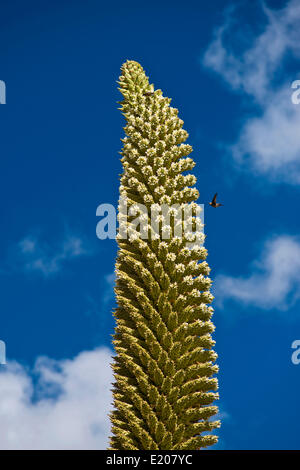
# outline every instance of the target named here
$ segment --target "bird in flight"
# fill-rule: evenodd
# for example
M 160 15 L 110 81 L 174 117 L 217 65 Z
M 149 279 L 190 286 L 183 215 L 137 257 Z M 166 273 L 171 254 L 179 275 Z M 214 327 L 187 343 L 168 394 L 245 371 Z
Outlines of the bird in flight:
M 216 193 L 213 198 L 211 202 L 208 204 L 215 208 L 218 207 L 222 206 L 224 204 L 218 203 L 216 202 L 217 196 L 218 193 Z

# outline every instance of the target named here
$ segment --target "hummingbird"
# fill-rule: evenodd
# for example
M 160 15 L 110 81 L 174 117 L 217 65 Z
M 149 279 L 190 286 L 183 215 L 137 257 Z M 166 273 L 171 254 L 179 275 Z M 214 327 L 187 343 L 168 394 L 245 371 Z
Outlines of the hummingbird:
M 223 204 L 219 203 L 216 202 L 217 196 L 218 193 L 216 193 L 213 198 L 211 202 L 208 204 L 215 208 L 218 207 L 223 206 Z

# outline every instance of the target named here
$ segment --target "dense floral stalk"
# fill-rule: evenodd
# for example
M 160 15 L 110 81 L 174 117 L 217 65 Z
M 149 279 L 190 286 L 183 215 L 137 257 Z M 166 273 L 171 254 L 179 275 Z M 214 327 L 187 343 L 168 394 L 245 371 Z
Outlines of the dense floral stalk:
M 110 450 L 170 450 L 199 449 L 217 443 L 217 437 L 209 432 L 219 426 L 220 422 L 211 420 L 218 410 L 212 403 L 217 399 L 217 379 L 213 377 L 219 368 L 214 363 L 217 356 L 213 350 L 214 342 L 211 337 L 214 327 L 211 318 L 213 310 L 209 305 L 214 298 L 209 291 L 211 282 L 208 276 L 210 270 L 206 260 L 207 252 L 205 248 L 196 244 L 192 247 L 188 246 L 188 237 L 175 236 L 173 217 L 170 229 L 170 239 L 151 233 L 147 239 L 138 236 L 129 218 L 127 222 L 128 238 L 118 234 L 119 250 L 116 265 L 117 282 L 115 288 L 118 306 L 115 311 L 116 323 L 114 342 L 116 353 L 113 365 L 115 381 L 113 385 L 114 408 L 111 414 L 112 430 Z M 122 152 L 123 173 L 121 177 L 120 195 L 127 200 L 129 208 L 142 204 L 150 209 L 153 205 L 194 204 L 200 194 L 192 187 L 196 181 L 195 175 L 183 173 L 194 168 L 195 162 L 187 156 L 192 152 L 191 146 L 183 143 L 189 134 L 182 129 L 183 121 L 177 117 L 178 111 L 170 106 L 170 99 L 163 96 L 161 90 L 155 90 L 138 62 L 128 61 L 123 65 L 119 85 L 124 98 L 120 106 L 126 120 L 124 144 Z M 119 223 L 124 215 L 119 206 Z

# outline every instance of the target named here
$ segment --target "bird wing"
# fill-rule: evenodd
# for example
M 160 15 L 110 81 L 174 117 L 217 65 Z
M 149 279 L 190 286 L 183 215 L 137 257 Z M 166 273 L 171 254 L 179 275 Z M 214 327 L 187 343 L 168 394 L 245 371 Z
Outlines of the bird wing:
M 216 203 L 217 194 L 219 193 L 216 193 L 213 198 L 212 203 Z

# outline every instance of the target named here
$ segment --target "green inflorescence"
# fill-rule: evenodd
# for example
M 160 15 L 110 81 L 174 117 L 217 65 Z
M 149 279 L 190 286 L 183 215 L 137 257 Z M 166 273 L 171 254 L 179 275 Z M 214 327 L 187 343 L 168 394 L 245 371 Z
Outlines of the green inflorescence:
M 212 419 L 219 409 L 213 404 L 217 397 L 218 382 L 215 376 L 219 368 L 215 363 L 217 356 L 213 349 L 215 342 L 211 336 L 214 326 L 211 320 L 213 309 L 209 304 L 214 300 L 210 292 L 209 266 L 206 261 L 207 251 L 203 246 L 187 247 L 187 239 L 174 236 L 172 229 L 170 239 L 164 239 L 158 235 L 143 239 L 132 232 L 128 239 L 118 236 L 119 249 L 116 264 L 117 277 L 115 291 L 118 305 L 115 311 L 116 325 L 113 343 L 116 351 L 112 366 L 115 380 L 113 386 L 114 408 L 110 415 L 112 426 L 110 450 L 175 450 L 200 449 L 215 444 L 218 439 L 212 432 L 221 423 Z M 184 143 L 188 136 L 176 109 L 170 106 L 170 99 L 163 96 L 161 90 L 154 90 L 140 64 L 134 61 L 128 61 L 123 65 L 119 84 L 122 95 L 121 110 L 126 119 L 125 136 L 123 140 L 122 158 L 123 172 L 121 176 L 120 195 L 128 200 L 128 207 L 141 203 L 148 208 L 155 204 L 193 204 L 199 197 L 198 191 L 192 187 L 196 181 L 195 175 L 183 173 L 193 169 L 195 162 L 189 156 L 193 147 Z

